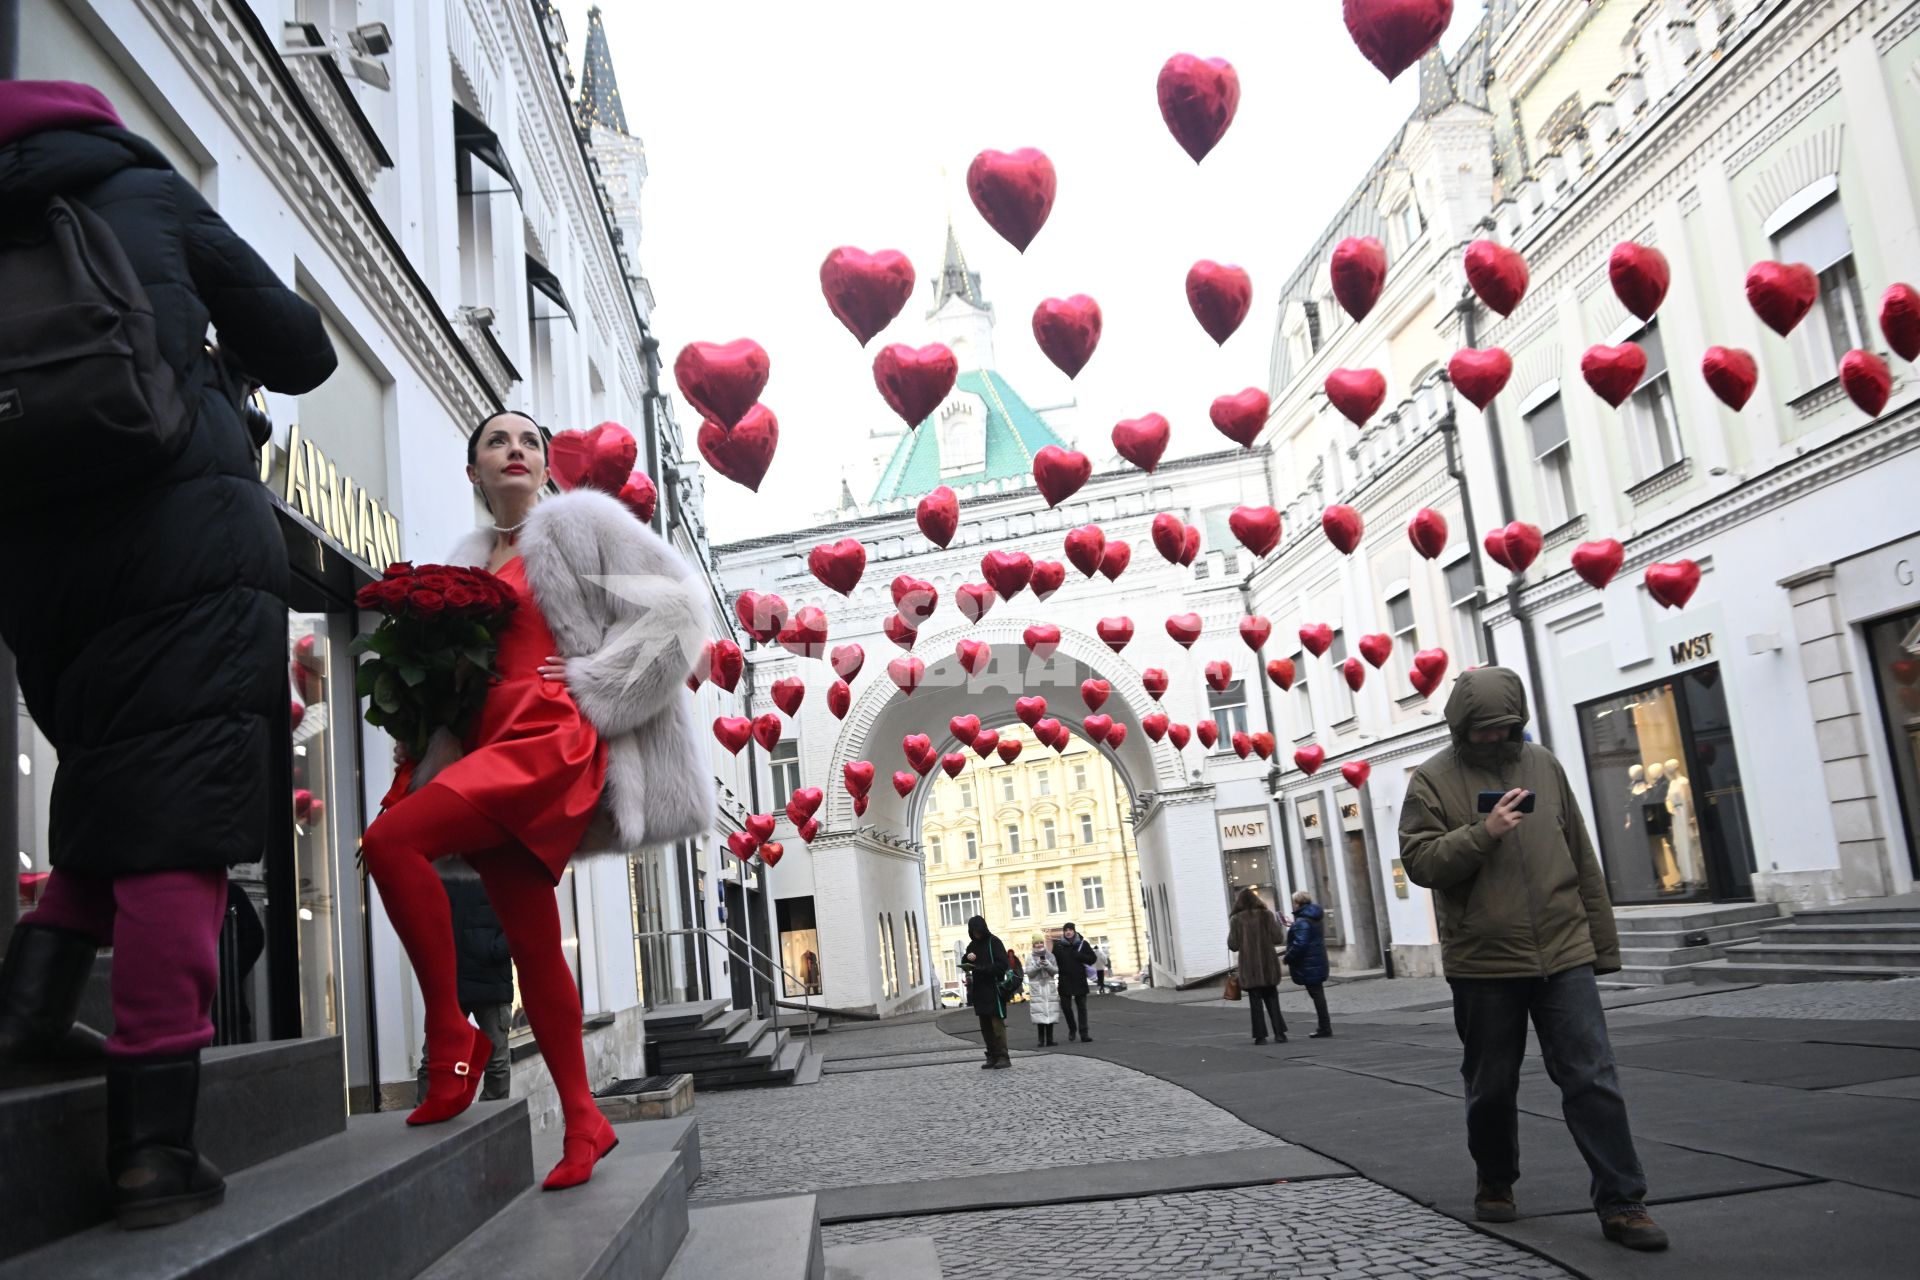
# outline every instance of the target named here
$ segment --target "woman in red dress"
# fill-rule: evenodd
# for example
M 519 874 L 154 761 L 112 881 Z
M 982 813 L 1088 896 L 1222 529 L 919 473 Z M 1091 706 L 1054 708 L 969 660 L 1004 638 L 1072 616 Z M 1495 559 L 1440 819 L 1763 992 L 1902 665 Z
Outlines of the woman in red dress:
M 547 474 L 544 432 L 525 415 L 507 412 L 484 421 L 470 438 L 468 472 L 495 520 L 463 541 L 449 562 L 484 565 L 514 587 L 521 603 L 499 639 L 495 683 L 464 742 L 442 732 L 421 763 L 406 762 L 362 843 L 365 863 L 419 980 L 426 1009 L 428 1095 L 407 1121 L 424 1125 L 450 1119 L 471 1105 L 493 1045 L 460 1009 L 449 904 L 433 860 L 461 857 L 481 879 L 507 936 L 526 1014 L 560 1097 L 565 1124 L 564 1157 L 543 1183 L 549 1191 L 582 1183 L 618 1138 L 595 1104 L 586 1074 L 579 995 L 565 955 L 554 889 L 572 857 L 585 850 L 620 852 L 691 836 L 711 825 L 713 795 L 683 682 L 698 655 L 708 622 L 704 587 L 683 559 L 612 497 L 585 489 L 541 502 Z

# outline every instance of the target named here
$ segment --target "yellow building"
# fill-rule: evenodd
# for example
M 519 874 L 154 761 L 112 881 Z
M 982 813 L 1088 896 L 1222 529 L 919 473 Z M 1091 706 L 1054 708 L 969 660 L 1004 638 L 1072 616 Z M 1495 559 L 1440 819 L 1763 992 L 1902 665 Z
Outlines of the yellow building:
M 1129 981 L 1143 966 L 1147 950 L 1146 918 L 1139 899 L 1137 861 L 1123 785 L 1103 756 L 1077 736 L 1060 755 L 1039 744 L 1023 726 L 1013 725 L 1000 734 L 1025 744 L 1014 764 L 968 752 L 968 766 L 954 779 L 936 771 L 922 829 L 926 872 L 926 909 L 936 966 L 944 984 L 962 980 L 958 965 L 968 917 L 978 913 L 1008 945 L 1024 955 L 1036 933 L 1053 938 L 1070 921 L 1097 946 L 1107 946 L 1114 973 Z

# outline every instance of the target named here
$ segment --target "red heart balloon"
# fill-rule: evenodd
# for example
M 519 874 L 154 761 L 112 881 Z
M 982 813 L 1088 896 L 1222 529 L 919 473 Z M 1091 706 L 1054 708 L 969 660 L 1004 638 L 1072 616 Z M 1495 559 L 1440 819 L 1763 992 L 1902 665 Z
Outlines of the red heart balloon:
M 1293 757 L 1297 767 L 1310 776 L 1318 770 L 1324 762 L 1325 754 L 1324 749 L 1318 745 L 1310 745 L 1295 750 Z
M 1357 426 L 1363 427 L 1384 402 L 1387 390 L 1385 377 L 1377 370 L 1336 368 L 1328 374 L 1323 384 L 1330 403 Z
M 1032 558 L 1024 552 L 995 550 L 984 554 L 981 563 L 982 574 L 1002 599 L 1009 599 L 1027 586 L 1032 572 Z
M 1190 727 L 1184 724 L 1173 723 L 1168 726 L 1167 734 L 1168 738 L 1177 751 L 1185 748 L 1191 739 L 1192 731 Z
M 1194 728 L 1193 733 L 1203 746 L 1210 750 L 1215 746 L 1218 740 L 1220 731 L 1217 722 L 1208 719 L 1199 721 Z
M 1581 366 L 1583 377 L 1593 391 L 1611 406 L 1617 408 L 1635 391 L 1645 374 L 1647 363 L 1645 351 L 1636 343 L 1626 342 L 1614 346 L 1596 345 L 1589 348 L 1582 357 Z
M 925 663 L 920 659 L 907 654 L 893 659 L 888 663 L 887 670 L 889 677 L 903 694 L 910 697 L 920 684 L 925 674 Z
M 1355 321 L 1362 320 L 1372 310 L 1382 290 L 1388 267 L 1386 248 L 1376 237 L 1346 237 L 1334 247 L 1330 260 L 1331 287 L 1337 300 Z
M 1504 349 L 1495 347 L 1483 349 L 1461 349 L 1450 358 L 1448 368 L 1449 378 L 1462 395 L 1478 409 L 1484 410 L 1508 384 L 1513 368 L 1511 357 Z
M 1065 537 L 1064 548 L 1067 559 L 1088 578 L 1098 571 L 1106 545 L 1106 539 L 1103 531 L 1098 525 L 1088 525 L 1071 530 Z
M 1235 754 L 1242 759 L 1247 758 L 1252 752 L 1252 742 L 1250 737 L 1245 731 L 1235 731 L 1230 736 L 1231 747 Z
M 1030 652 L 1043 661 L 1052 657 L 1059 647 L 1061 632 L 1060 627 L 1050 624 L 1036 624 L 1026 628 L 1023 633 L 1023 641 Z
M 1084 718 L 1082 722 L 1086 736 L 1095 743 L 1105 742 L 1114 726 L 1114 722 L 1110 716 L 1095 713 Z
M 1295 663 L 1289 658 L 1277 658 L 1267 661 L 1266 671 L 1270 679 L 1284 691 L 1290 691 L 1296 676 Z
M 1123 723 L 1116 721 L 1109 729 L 1106 738 L 1107 745 L 1117 750 L 1124 742 L 1128 734 L 1128 727 Z
M 980 731 L 981 721 L 977 715 L 969 714 L 952 717 L 949 722 L 949 731 L 960 742 L 970 744 Z
M 1651 319 L 1666 296 L 1671 276 L 1668 260 L 1659 249 L 1624 240 L 1615 246 L 1609 257 L 1609 275 L 1614 291 L 1628 311 L 1643 320 Z
M 1047 700 L 1041 696 L 1016 698 L 1015 707 L 1017 717 L 1031 729 L 1045 716 L 1047 708 Z
M 964 770 L 967 762 L 963 752 L 945 753 L 941 758 L 940 763 L 941 768 L 950 778 L 955 777 Z
M 804 700 L 806 690 L 804 682 L 800 677 L 790 676 L 775 680 L 770 687 L 770 698 L 780 712 L 789 717 L 794 716 Z
M 1032 465 L 1032 476 L 1050 508 L 1054 507 L 1077 492 L 1091 475 L 1092 462 L 1085 454 L 1055 445 L 1046 445 L 1035 454 Z
M 304 718 L 305 706 L 297 700 L 290 699 L 290 728 L 296 732 Z M 693 686 L 697 688 L 697 683 Z
M 1504 549 L 1508 565 L 1517 573 L 1524 572 L 1537 558 L 1543 546 L 1543 536 L 1539 526 L 1515 520 L 1504 528 Z
M 1619 540 L 1609 538 L 1600 540 L 1580 543 L 1573 551 L 1571 557 L 1572 569 L 1584 580 L 1597 589 L 1604 589 L 1616 575 L 1624 560 L 1624 546 Z
M 1701 574 L 1699 566 L 1691 560 L 1683 559 L 1669 563 L 1655 563 L 1648 566 L 1644 573 L 1643 580 L 1651 597 L 1664 607 L 1677 609 L 1685 606 L 1699 585 Z
M 759 847 L 758 854 L 765 866 L 771 868 L 777 865 L 784 853 L 784 847 L 781 842 L 773 841 L 766 841 Z
M 1423 694 L 1430 694 L 1443 678 L 1449 663 L 1448 655 L 1444 649 L 1435 648 L 1416 652 L 1413 660 L 1412 673 L 1422 678 L 1413 681 Z
M 1871 417 L 1877 417 L 1885 407 L 1891 391 L 1891 375 L 1887 365 L 1877 354 L 1855 348 L 1847 352 L 1841 360 L 1839 369 L 1840 381 L 1850 399 Z
M 1714 346 L 1708 348 L 1702 359 L 1702 373 L 1709 387 L 1720 400 L 1736 411 L 1744 407 L 1757 385 L 1757 365 L 1752 355 L 1743 349 Z
M 1452 17 L 1453 0 L 1344 0 L 1344 21 L 1357 48 L 1390 82 L 1438 44 Z
M 1232 664 L 1224 660 L 1215 660 L 1207 663 L 1204 669 L 1204 678 L 1209 688 L 1216 692 L 1224 692 L 1232 682 Z
M 1364 685 L 1366 673 L 1364 665 L 1358 658 L 1350 657 L 1341 662 L 1341 670 L 1345 681 L 1351 690 L 1358 692 Z
M 970 744 L 977 755 L 983 759 L 994 752 L 1000 742 L 1000 735 L 996 730 L 982 728 L 978 731 Z
M 1364 530 L 1362 518 L 1357 509 L 1345 504 L 1331 504 L 1324 510 L 1322 520 L 1323 532 L 1331 544 L 1343 554 L 1350 554 L 1359 546 Z
M 911 766 L 924 775 L 937 760 L 938 753 L 934 750 L 930 738 L 924 734 L 913 734 L 902 737 L 902 747 L 903 753 Z
M 1153 712 L 1141 717 L 1140 723 L 1143 731 L 1151 741 L 1160 742 L 1165 736 L 1170 724 L 1169 717 L 1163 712 Z
M 1062 741 L 1070 735 L 1058 720 L 1050 718 L 1041 718 L 1032 727 L 1036 738 L 1044 744 L 1051 746 L 1058 750 Z
M 1186 278 L 1186 292 L 1190 307 L 1201 326 L 1219 344 L 1223 344 L 1243 322 L 1250 308 L 1252 293 L 1250 276 L 1243 268 L 1202 259 L 1191 267 Z
M 585 487 L 617 495 L 632 473 L 637 461 L 638 445 L 631 433 L 618 423 L 604 422 L 588 431 L 570 430 L 554 434 L 548 444 L 548 465 L 553 478 L 562 491 Z
M 1304 649 L 1315 657 L 1323 656 L 1331 646 L 1333 631 L 1330 625 L 1322 622 L 1303 625 L 1298 631 L 1298 636 Z
M 916 522 L 922 533 L 937 546 L 943 548 L 948 546 L 957 530 L 959 515 L 958 501 L 954 491 L 942 484 L 918 501 L 916 508 Z
M 999 756 L 1004 763 L 1012 764 L 1023 751 L 1023 744 L 1020 739 L 1007 737 L 1000 740 L 996 749 Z
M 824 799 L 824 794 L 819 787 L 805 787 L 795 790 L 790 796 L 786 805 L 786 812 L 790 822 L 798 825 L 817 812 Z
M 1529 275 L 1527 264 L 1519 253 L 1489 240 L 1479 239 L 1469 244 L 1464 257 L 1465 273 L 1474 292 L 1490 309 L 1503 316 L 1510 314 L 1524 296 L 1528 285 Z
M 1199 553 L 1201 542 L 1201 531 L 1199 525 L 1190 525 L 1186 527 L 1180 559 L 1181 566 L 1191 566 Z
M 849 795 L 857 797 L 866 795 L 870 791 L 875 775 L 875 766 L 870 762 L 865 760 L 849 761 L 843 765 L 843 784 Z
M 995 599 L 994 591 L 987 583 L 974 584 L 964 584 L 955 591 L 956 605 L 970 623 L 977 623 L 990 609 Z
M 864 816 L 869 806 L 869 796 L 863 794 L 852 798 L 852 807 L 856 816 Z
M 1169 679 L 1166 672 L 1159 668 L 1145 668 L 1141 673 L 1141 680 L 1144 691 L 1152 698 L 1157 701 L 1163 696 L 1169 686 Z
M 754 739 L 763 749 L 770 750 L 779 742 L 782 734 L 782 725 L 778 716 L 773 713 L 765 713 L 754 718 L 752 722 L 751 732 Z
M 769 814 L 754 814 L 748 816 L 745 821 L 746 832 L 758 843 L 771 839 L 775 829 L 775 819 Z
M 1217 430 L 1243 447 L 1251 449 L 1263 429 L 1270 411 L 1270 399 L 1267 393 L 1256 388 L 1249 388 L 1237 394 L 1215 398 L 1210 409 L 1210 419 Z
M 1882 332 L 1890 348 L 1903 359 L 1912 362 L 1920 359 L 1920 291 L 1905 283 L 1897 283 L 1888 287 L 1883 296 L 1878 318 Z
M 821 824 L 817 818 L 810 818 L 800 827 L 798 832 L 800 839 L 809 844 L 813 841 L 819 832 Z
M 1184 649 L 1190 649 L 1202 633 L 1203 625 L 1201 617 L 1196 613 L 1191 612 L 1171 616 L 1166 620 L 1165 628 L 1170 637 Z
M 866 566 L 867 551 L 857 539 L 845 538 L 833 543 L 816 545 L 808 556 L 808 568 L 816 578 L 829 588 L 843 595 L 849 595 L 858 584 Z
M 911 295 L 916 278 L 912 263 L 901 253 L 889 249 L 872 254 L 845 245 L 829 252 L 819 271 L 822 290 L 830 309 L 863 347 L 897 317 Z
M 1416 691 L 1425 696 L 1430 696 L 1439 682 L 1439 678 L 1417 668 L 1409 671 L 1409 681 Z
M 1920 662 L 1913 659 L 1897 659 L 1890 663 L 1888 669 L 1898 683 L 1903 686 L 1912 686 L 1920 682 Z
M 865 656 L 863 647 L 855 642 L 834 647 L 829 656 L 830 665 L 838 677 L 849 682 L 858 676 L 864 665 Z
M 1382 668 L 1392 652 L 1394 641 L 1388 633 L 1373 633 L 1362 636 L 1357 645 L 1360 656 L 1376 669 Z
M 851 690 L 847 680 L 836 680 L 828 689 L 826 700 L 828 708 L 837 719 L 843 719 L 850 707 L 851 701 Z
M 1262 731 L 1256 731 L 1250 735 L 1251 742 L 1254 752 L 1264 759 L 1270 758 L 1275 750 L 1275 741 L 1273 733 Z
M 1117 653 L 1124 649 L 1133 637 L 1135 628 L 1131 619 L 1125 616 L 1100 618 L 1096 624 L 1096 634 L 1111 649 Z
M 1130 563 L 1131 555 L 1131 546 L 1126 542 L 1115 539 L 1108 541 L 1103 553 L 1100 566 L 1100 573 L 1110 581 L 1115 581 L 1126 569 Z
M 777 638 L 780 645 L 797 656 L 807 658 L 819 658 L 824 655 L 828 636 L 828 621 L 823 611 L 815 606 L 803 606 L 781 631 Z
M 1438 557 L 1446 547 L 1448 538 L 1448 525 L 1443 515 L 1434 509 L 1422 507 L 1414 515 L 1408 525 L 1409 540 L 1419 554 L 1430 560 Z
M 963 639 L 956 644 L 956 655 L 961 666 L 971 675 L 977 675 L 988 666 L 991 658 L 991 646 L 981 640 Z
M 951 392 L 957 378 L 958 364 L 953 352 L 943 344 L 933 343 L 916 349 L 903 344 L 892 344 L 881 349 L 872 364 L 875 383 L 884 400 L 910 428 L 915 428 L 932 414 Z
M 917 629 L 930 617 L 937 605 L 938 589 L 930 582 L 905 573 L 896 576 L 890 585 L 890 592 L 898 615 Z
M 719 474 L 757 492 L 773 458 L 779 439 L 778 422 L 772 411 L 764 405 L 756 404 L 749 409 L 737 425 L 730 431 L 711 419 L 703 420 L 695 439 L 700 453 Z
M 764 644 L 773 642 L 788 620 L 788 604 L 779 596 L 772 593 L 761 593 L 749 590 L 741 593 L 736 601 L 735 610 L 736 616 L 749 635 Z
M 1154 546 L 1170 564 L 1178 564 L 1184 547 L 1186 524 L 1172 513 L 1163 512 L 1156 515 L 1151 523 L 1150 534 Z
M 738 425 L 764 392 L 770 373 L 770 360 L 765 350 L 754 340 L 742 338 L 726 344 L 691 342 L 679 352 L 674 365 L 675 378 L 683 397 L 703 418 L 712 419 L 724 430 Z
M 984 220 L 1015 248 L 1023 253 L 1045 224 L 1055 198 L 1057 178 L 1052 162 L 1036 148 L 1023 148 L 1011 153 L 988 149 L 975 156 L 968 169 L 967 186 L 970 198 Z
M 898 646 L 910 651 L 916 642 L 918 635 L 917 629 L 896 613 L 887 617 L 882 624 L 883 633 Z
M 1220 58 L 1203 59 L 1182 52 L 1168 59 L 1158 75 L 1157 94 L 1161 115 L 1173 137 L 1197 164 L 1219 143 L 1235 115 L 1240 93 L 1238 75 L 1230 63 Z
M 732 754 L 737 754 L 752 737 L 752 721 L 744 717 L 729 717 L 723 716 L 715 719 L 712 725 L 713 734 L 718 742 Z
M 1149 474 L 1154 471 L 1170 442 L 1170 424 L 1165 417 L 1157 413 L 1148 413 L 1142 417 L 1119 422 L 1112 430 L 1111 439 L 1117 453 L 1124 459 Z
M 1257 556 L 1265 556 L 1275 549 L 1280 542 L 1283 530 L 1281 515 L 1276 508 L 1269 506 L 1237 506 L 1228 516 L 1229 529 L 1240 542 Z
M 759 843 L 749 834 L 743 831 L 728 833 L 727 845 L 730 852 L 743 862 L 751 858 Z
M 1242 619 L 1238 625 L 1239 635 L 1249 649 L 1258 652 L 1271 636 L 1272 625 L 1269 619 L 1260 615 L 1251 615 Z
M 642 471 L 634 470 L 614 495 L 643 523 L 651 523 L 657 506 L 658 492 L 654 482 Z
M 1065 299 L 1047 298 L 1037 305 L 1032 317 L 1032 330 L 1036 341 L 1045 355 L 1071 379 L 1083 369 L 1097 347 L 1102 331 L 1102 313 L 1096 301 L 1082 293 Z
M 1091 678 L 1081 682 L 1080 689 L 1082 697 L 1090 712 L 1097 711 L 1109 698 L 1111 691 L 1111 684 L 1103 679 Z
M 718 687 L 728 692 L 734 691 L 744 670 L 744 656 L 738 645 L 730 639 L 720 639 L 712 642 L 707 665 L 707 677 Z
M 1356 790 L 1364 786 L 1370 777 L 1371 769 L 1369 762 L 1362 760 L 1349 762 L 1340 766 L 1340 772 L 1349 785 Z
M 1746 294 L 1751 307 L 1763 322 L 1782 336 L 1789 334 L 1813 307 L 1818 295 L 1818 277 L 1811 267 L 1803 263 L 1784 264 L 1772 261 L 1763 261 L 1750 268 L 1745 281 Z

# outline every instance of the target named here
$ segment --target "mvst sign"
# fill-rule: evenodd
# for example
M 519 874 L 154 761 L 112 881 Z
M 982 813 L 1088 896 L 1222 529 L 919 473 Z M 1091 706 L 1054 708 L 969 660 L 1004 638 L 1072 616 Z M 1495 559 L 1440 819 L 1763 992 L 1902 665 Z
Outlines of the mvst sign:
M 1272 841 L 1266 811 L 1257 809 L 1234 812 L 1220 813 L 1218 817 L 1221 846 L 1224 850 L 1269 847 Z
M 1670 647 L 1671 662 L 1676 665 L 1700 661 L 1713 656 L 1713 638 L 1710 632 L 1674 643 Z

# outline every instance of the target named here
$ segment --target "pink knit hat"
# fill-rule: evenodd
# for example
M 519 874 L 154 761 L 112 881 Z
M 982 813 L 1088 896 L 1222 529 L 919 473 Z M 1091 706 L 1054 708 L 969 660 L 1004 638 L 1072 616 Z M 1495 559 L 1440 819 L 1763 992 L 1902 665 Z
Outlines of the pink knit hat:
M 0 146 L 42 131 L 102 124 L 120 126 L 122 122 L 105 95 L 92 86 L 68 81 L 0 81 Z

